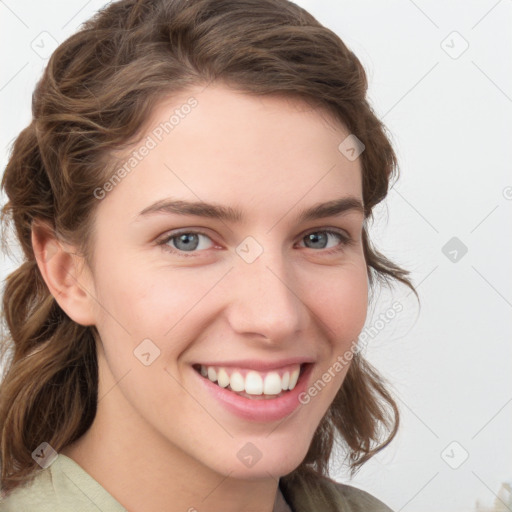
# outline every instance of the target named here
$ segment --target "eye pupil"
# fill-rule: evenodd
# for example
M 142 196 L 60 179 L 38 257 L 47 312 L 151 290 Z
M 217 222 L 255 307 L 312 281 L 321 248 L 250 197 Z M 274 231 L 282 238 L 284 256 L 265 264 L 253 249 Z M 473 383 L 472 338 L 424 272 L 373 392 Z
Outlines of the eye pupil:
M 192 249 L 196 249 L 198 244 L 198 235 L 193 233 L 187 233 L 179 235 L 175 238 L 175 244 L 176 248 L 181 250 Z M 179 246 L 180 242 L 184 244 L 184 246 Z M 194 238 L 192 241 L 190 240 L 193 236 Z
M 327 234 L 325 233 L 320 232 L 316 232 L 314 233 L 310 233 L 307 237 L 308 240 L 314 243 L 318 243 L 318 242 L 323 240 L 325 244 L 327 241 Z M 313 247 L 316 248 L 324 248 L 323 246 L 321 247 Z

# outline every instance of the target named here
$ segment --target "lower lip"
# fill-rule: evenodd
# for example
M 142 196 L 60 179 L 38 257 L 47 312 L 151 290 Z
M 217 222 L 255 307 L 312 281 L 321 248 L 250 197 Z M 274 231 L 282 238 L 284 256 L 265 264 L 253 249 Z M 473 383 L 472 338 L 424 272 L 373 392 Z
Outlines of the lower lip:
M 206 388 L 227 410 L 244 419 L 253 421 L 268 422 L 279 420 L 284 418 L 296 410 L 301 404 L 299 397 L 301 393 L 305 391 L 312 369 L 313 364 L 308 363 L 301 374 L 294 389 L 277 398 L 269 399 L 252 399 L 243 397 L 212 382 L 193 369 L 192 370 Z

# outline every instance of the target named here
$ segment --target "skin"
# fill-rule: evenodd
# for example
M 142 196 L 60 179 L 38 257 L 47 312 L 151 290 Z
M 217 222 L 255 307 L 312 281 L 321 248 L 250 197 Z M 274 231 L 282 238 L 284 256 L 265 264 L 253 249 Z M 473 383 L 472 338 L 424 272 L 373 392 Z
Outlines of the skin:
M 152 112 L 141 141 L 192 95 L 199 103 L 97 206 L 94 228 L 92 269 L 87 266 L 71 245 L 55 240 L 43 226 L 33 225 L 33 243 L 41 273 L 60 306 L 76 322 L 98 328 L 99 404 L 93 426 L 77 441 L 62 450 L 90 474 L 126 508 L 135 512 L 205 510 L 212 512 L 272 512 L 279 478 L 293 471 L 305 457 L 315 431 L 341 385 L 350 365 L 346 365 L 319 394 L 282 421 L 254 422 L 235 416 L 198 386 L 192 363 L 230 359 L 274 360 L 300 355 L 315 359 L 310 384 L 316 381 L 351 345 L 363 327 L 367 311 L 368 281 L 361 239 L 363 214 L 355 209 L 340 215 L 300 223 L 296 221 L 299 210 L 348 195 L 362 201 L 361 160 L 349 161 L 337 148 L 350 132 L 322 111 L 293 98 L 251 96 L 217 84 L 166 98 Z M 138 213 L 159 199 L 171 198 L 210 202 L 242 209 L 246 219 L 241 223 L 163 213 L 138 218 Z M 204 233 L 191 257 L 181 256 L 178 240 L 166 242 L 176 254 L 155 243 L 182 227 Z M 133 355 L 134 349 L 147 337 L 160 349 L 160 355 L 147 367 Z M 250 265 L 234 250 L 249 235 L 261 245 L 263 253 Z M 253 467 L 245 467 L 236 454 L 247 442 L 253 443 L 263 455 Z M 306 234 L 329 229 L 347 234 L 353 242 L 345 245 L 334 235 L 309 246 Z

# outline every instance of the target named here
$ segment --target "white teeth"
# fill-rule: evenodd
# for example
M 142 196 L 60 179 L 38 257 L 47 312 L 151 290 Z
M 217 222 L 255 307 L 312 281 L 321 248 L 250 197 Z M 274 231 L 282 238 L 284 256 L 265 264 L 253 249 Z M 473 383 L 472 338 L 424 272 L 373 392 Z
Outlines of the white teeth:
M 235 372 L 231 375 L 230 380 L 230 385 L 232 390 L 236 392 L 241 392 L 245 390 L 245 384 L 244 379 L 240 373 L 239 372 Z
M 282 389 L 285 390 L 289 389 L 289 383 L 290 375 L 288 371 L 286 372 L 285 372 L 282 378 Z M 293 389 L 292 387 L 291 389 Z
M 283 390 L 282 386 L 284 385 L 284 378 L 282 383 L 280 376 L 277 372 L 271 372 L 266 375 L 264 382 L 263 389 L 263 393 L 268 395 L 279 394 Z
M 246 376 L 245 381 L 245 392 L 249 394 L 256 395 L 261 395 L 263 392 L 263 381 L 261 376 L 258 372 L 254 371 L 250 371 Z
M 289 384 L 289 389 L 294 389 L 294 388 L 296 385 L 299 375 L 299 370 L 295 370 L 291 372 Z
M 208 373 L 207 371 L 208 379 L 210 380 L 214 383 L 217 379 L 217 375 L 215 369 L 212 367 L 208 367 Z
M 225 388 L 223 387 L 227 387 L 230 383 L 230 379 L 225 369 L 224 368 L 220 368 L 217 375 L 217 381 L 219 386 Z
M 298 380 L 300 372 L 300 368 L 299 364 L 293 371 L 286 371 L 282 376 L 276 371 L 272 371 L 263 375 L 259 372 L 252 370 L 247 373 L 245 379 L 239 371 L 234 371 L 230 376 L 226 369 L 222 367 L 218 368 L 201 365 L 200 372 L 203 377 L 207 377 L 210 381 L 215 382 L 221 387 L 225 388 L 229 386 L 232 391 L 237 392 L 245 392 L 251 395 L 278 395 L 283 391 L 294 389 Z

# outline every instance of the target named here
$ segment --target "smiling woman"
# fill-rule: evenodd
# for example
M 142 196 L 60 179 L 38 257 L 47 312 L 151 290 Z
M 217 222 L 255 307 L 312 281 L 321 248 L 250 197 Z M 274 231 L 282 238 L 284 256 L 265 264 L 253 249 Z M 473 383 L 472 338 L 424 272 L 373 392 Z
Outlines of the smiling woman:
M 55 51 L 34 94 L 32 123 L 17 137 L 2 181 L 8 200 L 2 215 L 14 225 L 26 261 L 8 277 L 3 300 L 9 335 L 2 343 L 7 359 L 0 400 L 2 510 L 96 510 L 237 512 L 390 511 L 388 507 L 366 492 L 330 479 L 328 464 L 336 441 L 343 445 L 353 473 L 394 438 L 398 427 L 398 409 L 379 374 L 361 355 L 357 341 L 365 322 L 369 295 L 377 281 L 399 280 L 412 288 L 406 273 L 372 248 L 366 226 L 374 208 L 386 195 L 397 161 L 384 129 L 366 100 L 367 79 L 360 63 L 337 36 L 299 7 L 286 0 L 125 0 L 109 4 Z

